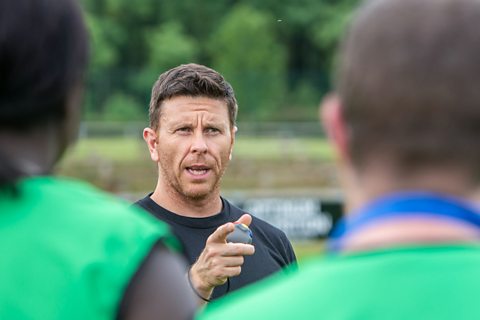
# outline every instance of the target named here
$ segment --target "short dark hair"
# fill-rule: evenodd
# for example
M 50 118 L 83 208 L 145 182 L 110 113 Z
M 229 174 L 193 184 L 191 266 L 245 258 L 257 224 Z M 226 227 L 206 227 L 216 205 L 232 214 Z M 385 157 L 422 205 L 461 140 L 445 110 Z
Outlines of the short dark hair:
M 474 0 L 376 0 L 368 2 L 358 13 L 350 28 L 342 47 L 337 82 L 337 88 L 343 104 L 343 113 L 350 135 L 352 159 L 357 166 L 363 165 L 366 160 L 373 160 L 378 156 L 386 156 L 396 162 L 400 169 L 412 169 L 433 165 L 463 165 L 478 178 L 480 174 L 480 34 L 478 26 L 480 19 L 480 1 Z
M 60 117 L 64 115 L 67 97 L 83 75 L 86 66 L 88 49 L 86 32 L 80 10 L 75 0 L 1 0 L 0 5 L 0 128 L 30 127 L 52 117 Z
M 216 71 L 212 69 L 202 65 L 192 63 L 178 66 L 161 74 L 152 89 L 149 111 L 150 127 L 154 129 L 158 129 L 161 112 L 161 106 L 164 101 L 177 96 L 204 97 L 223 100 L 227 104 L 229 116 L 230 124 L 233 128 L 235 124 L 238 108 L 237 103 L 232 86 L 225 80 L 223 76 Z

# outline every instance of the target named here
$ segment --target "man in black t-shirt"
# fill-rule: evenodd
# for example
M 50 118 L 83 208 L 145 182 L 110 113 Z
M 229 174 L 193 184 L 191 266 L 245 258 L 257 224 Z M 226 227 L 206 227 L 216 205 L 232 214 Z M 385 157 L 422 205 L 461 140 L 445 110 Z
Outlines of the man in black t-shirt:
M 195 64 L 180 65 L 160 75 L 153 88 L 149 111 L 150 127 L 143 130 L 143 137 L 147 144 L 152 161 L 157 162 L 158 178 L 155 191 L 136 203 L 158 218 L 168 223 L 183 244 L 185 255 L 191 265 L 187 275 L 193 290 L 204 301 L 219 297 L 228 292 L 263 278 L 296 261 L 291 245 L 283 232 L 263 221 L 244 213 L 220 196 L 220 180 L 230 160 L 236 132 L 235 122 L 237 111 L 237 104 L 232 87 L 219 73 L 207 67 Z M 233 222 L 242 223 L 250 227 L 253 233 L 253 244 L 227 243 L 226 237 L 235 229 Z

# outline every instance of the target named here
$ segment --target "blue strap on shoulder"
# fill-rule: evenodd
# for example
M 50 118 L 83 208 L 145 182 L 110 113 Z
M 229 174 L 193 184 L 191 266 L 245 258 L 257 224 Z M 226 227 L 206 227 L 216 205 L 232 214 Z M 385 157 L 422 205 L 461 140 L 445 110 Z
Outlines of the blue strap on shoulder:
M 385 219 L 420 216 L 441 217 L 469 224 L 474 226 L 480 229 L 480 214 L 479 209 L 462 200 L 449 196 L 426 192 L 410 192 L 393 194 L 379 199 L 367 205 L 363 208 L 340 221 L 331 236 L 331 245 L 334 252 L 338 250 L 343 238 L 354 233 L 368 225 L 374 224 Z

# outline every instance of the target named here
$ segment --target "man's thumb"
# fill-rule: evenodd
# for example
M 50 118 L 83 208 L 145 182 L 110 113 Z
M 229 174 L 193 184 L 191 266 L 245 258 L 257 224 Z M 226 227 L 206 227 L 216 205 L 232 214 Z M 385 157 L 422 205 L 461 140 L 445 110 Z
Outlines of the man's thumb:
M 251 215 L 247 214 L 243 214 L 235 223 L 246 224 L 244 225 L 249 226 L 251 224 L 252 220 L 252 219 Z

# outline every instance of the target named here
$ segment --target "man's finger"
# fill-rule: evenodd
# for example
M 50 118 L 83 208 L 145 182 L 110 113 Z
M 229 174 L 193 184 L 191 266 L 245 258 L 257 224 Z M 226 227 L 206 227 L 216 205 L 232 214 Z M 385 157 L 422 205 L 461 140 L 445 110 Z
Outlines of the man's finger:
M 228 243 L 224 248 L 222 251 L 221 255 L 224 256 L 238 256 L 253 255 L 255 251 L 255 247 L 254 246 L 250 244 L 234 243 Z
M 233 267 L 242 266 L 244 262 L 244 257 L 240 255 L 241 256 L 239 256 L 224 257 L 224 259 L 223 263 L 225 267 Z
M 225 275 L 227 277 L 232 277 L 240 275 L 241 271 L 241 267 L 239 266 L 235 267 L 228 267 L 224 269 Z
M 211 234 L 208 238 L 206 242 L 207 244 L 210 243 L 226 243 L 226 238 L 229 233 L 233 232 L 234 228 L 234 224 L 229 222 L 217 228 L 216 231 Z
M 243 214 L 235 223 L 239 223 L 244 224 L 247 226 L 251 225 L 252 219 L 251 215 L 247 214 Z

